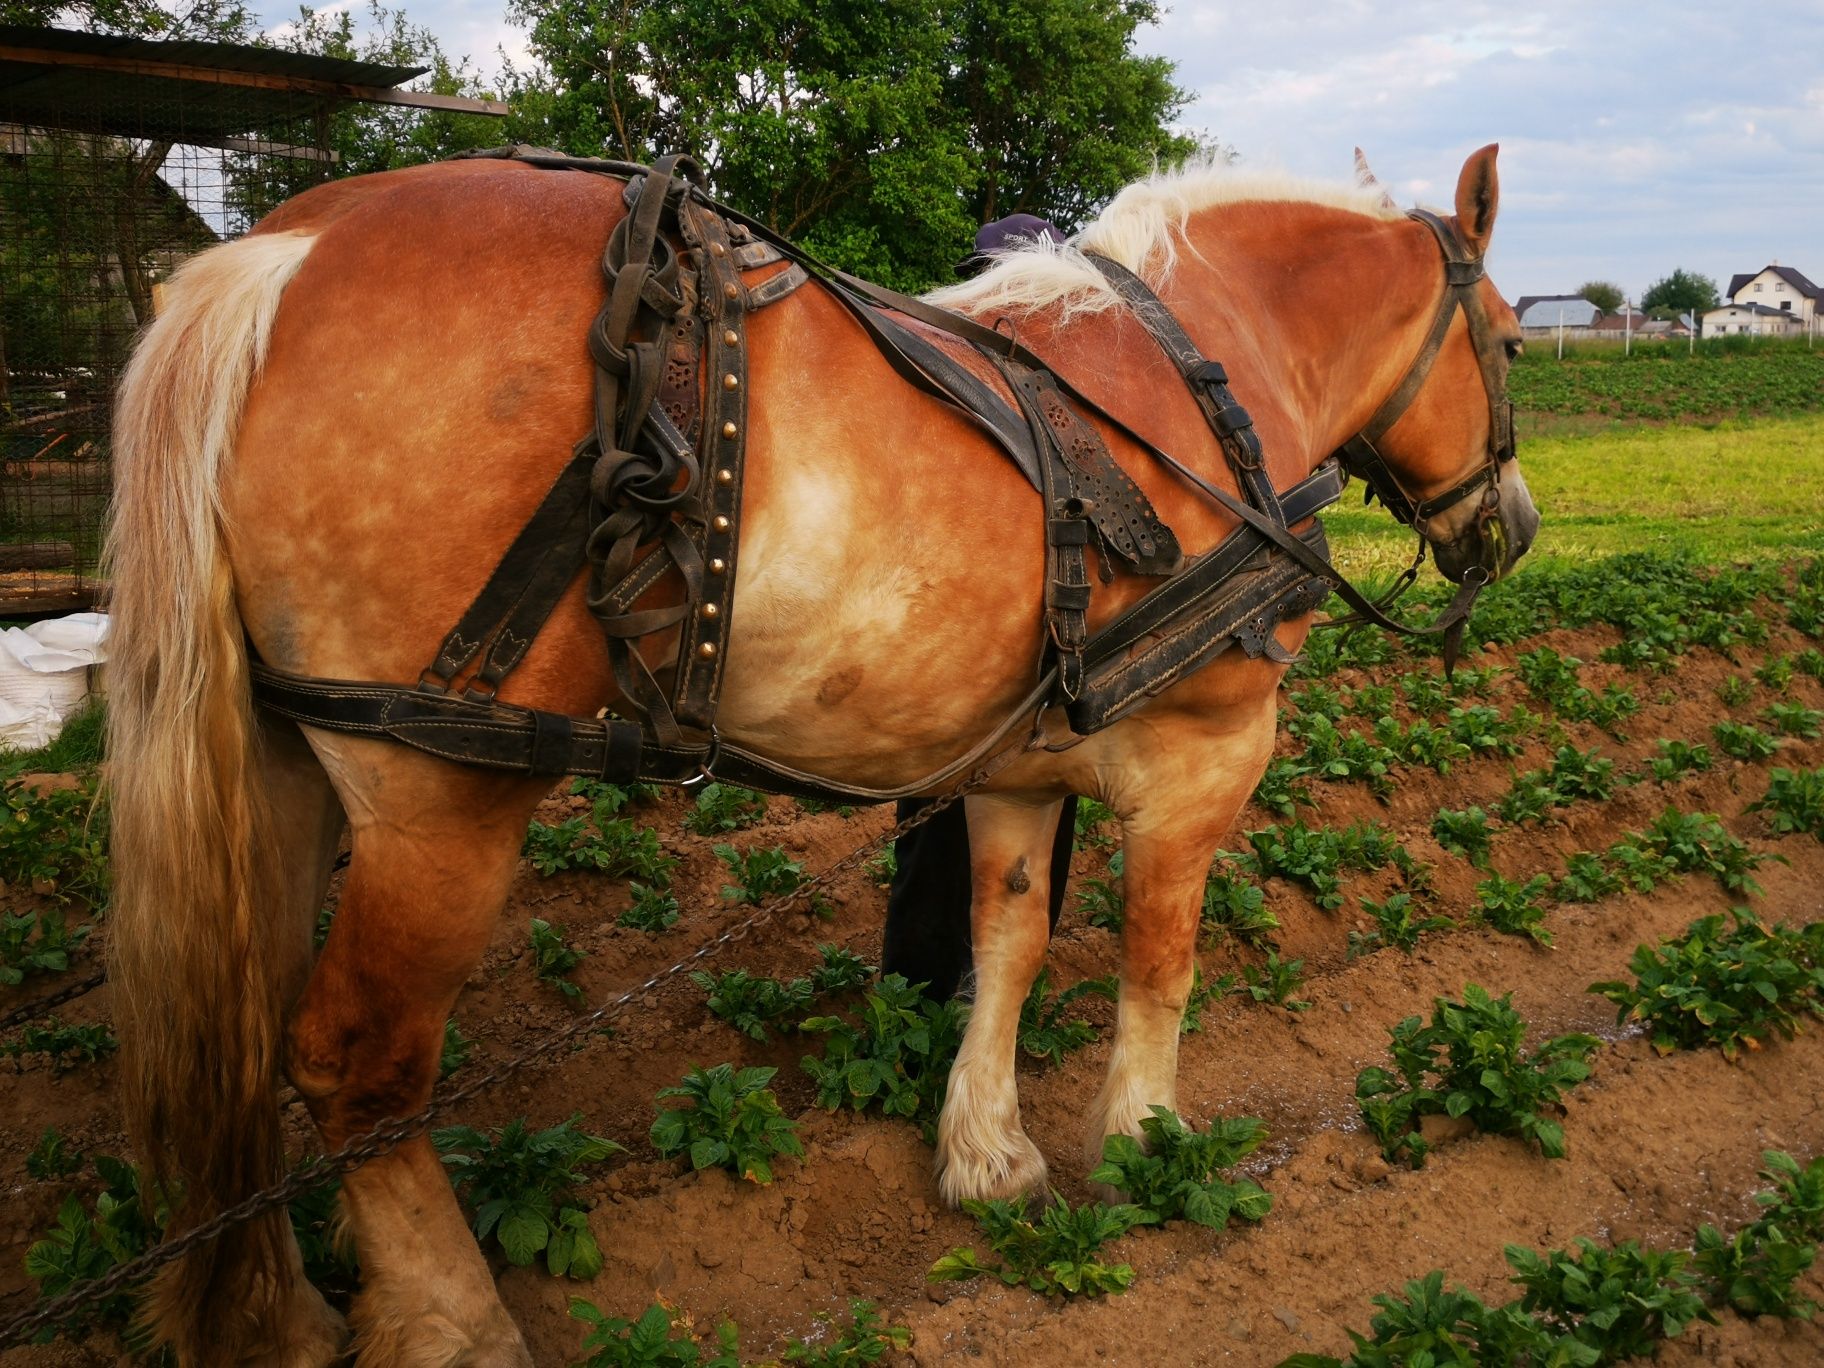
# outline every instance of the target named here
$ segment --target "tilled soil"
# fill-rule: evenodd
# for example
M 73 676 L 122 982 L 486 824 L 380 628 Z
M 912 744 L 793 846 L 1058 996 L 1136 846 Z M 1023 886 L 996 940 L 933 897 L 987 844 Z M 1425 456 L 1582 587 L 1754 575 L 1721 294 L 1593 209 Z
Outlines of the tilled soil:
M 1181 1223 L 1128 1235 L 1112 1251 L 1138 1273 L 1125 1295 L 1068 1302 L 989 1282 L 928 1285 L 929 1265 L 978 1234 L 971 1220 L 938 1202 L 929 1150 L 909 1123 L 818 1110 L 798 1060 L 818 1043 L 792 1034 L 760 1046 L 710 1016 L 686 975 L 674 976 L 557 1064 L 527 1071 L 468 1103 L 460 1120 L 494 1126 L 520 1114 L 543 1126 L 580 1112 L 582 1126 L 628 1146 L 585 1190 L 607 1266 L 587 1285 L 502 1265 L 500 1287 L 542 1365 L 571 1362 L 582 1330 L 564 1311 L 574 1295 L 630 1317 L 659 1295 L 704 1328 L 731 1316 L 752 1360 L 780 1351 L 787 1336 L 826 1335 L 819 1318 L 863 1297 L 913 1332 L 913 1361 L 1273 1364 L 1294 1351 L 1345 1352 L 1345 1327 L 1366 1328 L 1372 1296 L 1436 1268 L 1488 1300 L 1508 1298 L 1503 1245 L 1564 1246 L 1576 1237 L 1686 1245 L 1702 1221 L 1729 1229 L 1751 1218 L 1761 1150 L 1824 1154 L 1824 1034 L 1815 1031 L 1727 1061 L 1716 1051 L 1660 1057 L 1586 986 L 1625 975 L 1632 949 L 1739 901 L 1706 877 L 1551 910 L 1552 949 L 1471 925 L 1427 935 L 1411 956 L 1392 949 L 1348 959 L 1347 934 L 1371 925 L 1356 903 L 1397 886 L 1392 870 L 1345 877 L 1346 908 L 1323 913 L 1298 886 L 1268 881 L 1281 955 L 1304 959 L 1306 1011 L 1296 1013 L 1233 993 L 1205 1011 L 1202 1030 L 1183 1039 L 1179 1108 L 1188 1117 L 1257 1115 L 1271 1136 L 1247 1168 L 1276 1198 L 1261 1224 L 1217 1233 Z M 1361 1127 L 1352 1092 L 1357 1069 L 1384 1060 L 1388 1027 L 1473 982 L 1506 993 L 1539 1036 L 1586 1030 L 1609 1040 L 1566 1108 L 1567 1158 L 1550 1162 L 1514 1138 L 1447 1135 L 1422 1170 L 1390 1169 Z M 573 976 L 593 1002 L 666 968 L 747 914 L 719 898 L 725 871 L 704 840 L 683 833 L 684 797 L 671 795 L 631 813 L 682 859 L 674 881 L 684 918 L 658 936 L 615 926 L 630 897 L 621 881 L 576 872 L 541 879 L 527 866 L 455 1014 L 476 1045 L 465 1070 L 507 1059 L 569 1018 L 573 1008 L 530 974 L 527 918 L 558 922 L 589 956 Z M 1761 916 L 1801 923 L 1824 916 L 1824 842 L 1776 838 L 1748 805 L 1765 791 L 1768 768 L 1824 762 L 1824 742 L 1786 741 L 1772 760 L 1745 765 L 1720 756 L 1711 771 L 1664 785 L 1648 780 L 1493 837 L 1492 867 L 1521 880 L 1646 826 L 1667 805 L 1710 812 L 1774 861 L 1759 868 Z M 774 1086 L 808 1151 L 767 1189 L 658 1159 L 646 1138 L 655 1094 L 696 1063 L 778 1065 Z M 54 1075 L 31 1065 L 1 1074 L 0 1175 L 12 1198 L 0 1227 L 0 1316 L 30 1304 L 20 1258 L 72 1185 L 28 1179 L 22 1159 L 48 1124 L 88 1151 L 125 1153 L 111 1103 L 111 1063 Z M 1438 849 L 1428 829 L 1438 807 L 1493 806 L 1521 770 L 1549 765 L 1553 745 L 1537 737 L 1517 759 L 1462 762 L 1446 776 L 1405 768 L 1384 804 L 1360 784 L 1312 784 L 1324 824 L 1379 820 L 1434 870 L 1435 910 L 1462 918 L 1481 873 Z M 1714 720 L 1752 717 L 1776 696 L 1760 685 L 1740 708 L 1724 708 L 1715 690 L 1769 656 L 1809 644 L 1778 629 L 1769 645 L 1731 661 L 1696 650 L 1665 675 L 1586 665 L 1584 683 L 1625 682 L 1645 704 L 1619 739 L 1569 723 L 1564 738 L 1616 758 L 1618 775 L 1638 768 L 1659 738 L 1707 741 Z M 756 929 L 709 964 L 787 977 L 805 972 L 826 940 L 877 959 L 885 892 L 860 871 L 836 882 L 828 921 L 800 914 Z M 1087 1199 L 1081 1123 L 1107 1062 L 1108 1032 L 1059 1067 L 1022 1062 L 1024 1121 L 1065 1198 Z M 1810 1324 L 1724 1315 L 1721 1326 L 1692 1328 L 1658 1358 L 1675 1365 L 1824 1363 L 1824 1333 Z M 888 826 L 885 810 L 812 814 L 774 798 L 763 821 L 726 839 L 742 849 L 778 845 L 816 871 Z M 1058 984 L 1116 970 L 1116 938 L 1088 924 L 1071 897 L 1050 958 Z M 112 1363 L 120 1345 L 103 1336 L 0 1356 L 5 1365 Z M 1529 639 L 1590 662 L 1616 635 L 1601 628 Z M 1255 950 L 1223 940 L 1199 952 L 1208 981 L 1261 959 Z M 1082 848 L 1073 862 L 1073 884 L 1104 874 L 1109 848 Z M 66 1021 L 106 1019 L 105 987 L 63 1011 Z M 587 809 L 580 799 L 554 795 L 539 815 L 550 823 Z M 1495 704 L 1538 706 L 1510 674 L 1496 687 Z M 1824 686 L 1801 676 L 1788 694 L 1824 707 Z M 1113 1005 L 1087 998 L 1082 1015 L 1112 1027 Z M 300 1152 L 310 1143 L 295 1099 L 289 1107 Z M 1251 807 L 1240 826 L 1255 830 L 1276 818 Z M 44 984 L 0 996 L 0 1011 Z M 1474 662 L 1512 664 L 1513 648 Z M 1371 682 L 1348 671 L 1333 686 Z

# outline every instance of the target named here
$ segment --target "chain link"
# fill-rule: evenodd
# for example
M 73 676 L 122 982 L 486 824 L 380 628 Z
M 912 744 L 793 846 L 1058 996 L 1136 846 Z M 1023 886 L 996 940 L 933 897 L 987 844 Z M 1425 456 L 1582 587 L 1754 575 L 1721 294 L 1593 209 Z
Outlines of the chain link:
M 63 986 L 32 1001 L 9 1010 L 0 1020 L 0 1030 L 7 1030 L 23 1022 L 43 1016 L 53 1009 L 98 987 L 105 981 L 105 970 L 98 970 L 82 979 Z
M 438 1114 L 478 1094 L 618 1015 L 627 1005 L 812 897 L 902 836 L 920 827 L 989 781 L 996 773 L 1035 745 L 1040 733 L 1036 730 L 1023 747 L 1010 747 L 983 764 L 967 781 L 860 846 L 790 892 L 772 900 L 688 956 L 567 1024 L 564 1028 L 433 1100 L 409 1117 L 385 1119 L 336 1150 L 303 1163 L 285 1179 L 246 1198 L 199 1225 L 118 1266 L 100 1278 L 78 1284 L 0 1328 L 0 1348 L 23 1342 L 73 1312 L 113 1295 L 229 1229 L 285 1205 L 327 1181 L 345 1175 L 426 1131 Z M 73 986 L 68 997 L 93 987 L 94 983 Z

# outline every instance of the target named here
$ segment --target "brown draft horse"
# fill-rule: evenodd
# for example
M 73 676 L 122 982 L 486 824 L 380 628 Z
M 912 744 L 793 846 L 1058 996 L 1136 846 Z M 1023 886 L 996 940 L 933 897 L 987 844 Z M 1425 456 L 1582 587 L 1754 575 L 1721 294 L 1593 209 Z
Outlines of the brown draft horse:
M 435 1079 L 443 1023 L 495 924 L 542 781 L 465 769 L 391 743 L 279 723 L 250 705 L 247 641 L 273 666 L 306 675 L 410 682 L 532 510 L 592 417 L 584 333 L 600 301 L 599 250 L 624 208 L 618 181 L 474 160 L 355 179 L 312 190 L 183 269 L 134 360 L 119 405 L 112 686 L 113 976 L 126 1051 L 126 1114 L 146 1157 L 182 1197 L 173 1228 L 187 1228 L 274 1178 L 284 1165 L 274 1085 L 289 1076 L 329 1146 L 424 1103 Z M 833 780 L 892 787 L 936 771 L 999 723 L 1036 678 L 1043 546 L 1037 497 L 1020 473 L 963 420 L 902 384 L 838 304 L 811 287 L 753 317 L 750 471 L 722 730 L 747 748 Z M 968 803 L 979 990 L 938 1131 L 937 1182 L 948 1200 L 1018 1193 L 1042 1183 L 1046 1162 L 1021 1130 L 1014 1071 L 1016 1013 L 1046 949 L 1046 870 L 1062 795 L 1092 794 L 1120 816 L 1126 865 L 1119 1021 L 1104 1086 L 1089 1113 L 1088 1151 L 1174 1097 L 1179 1015 L 1190 983 L 1203 873 L 1270 755 L 1281 666 L 1232 651 L 1072 750 L 1024 754 Z M 1437 241 L 1371 186 L 1327 187 L 1200 167 L 1130 186 L 1076 241 L 1145 275 L 1253 413 L 1279 489 L 1301 478 L 1378 408 L 1421 346 L 1444 287 Z M 362 1364 L 529 1364 L 431 1145 L 421 1137 L 347 1176 L 342 1199 L 365 1279 L 351 1318 Z M 1039 244 L 939 298 L 983 320 L 1002 318 L 1081 391 L 1215 482 L 1231 478 L 1203 419 L 1170 362 L 1074 248 Z M 148 1315 L 186 1362 L 322 1365 L 346 1349 L 347 1329 L 306 1281 L 283 1213 L 241 1227 L 160 1277 Z M 1381 449 L 1415 495 L 1448 489 L 1486 456 L 1490 410 L 1461 317 L 1420 393 Z M 605 651 L 576 585 L 511 679 L 509 699 L 586 716 L 614 700 Z M 1491 552 L 1468 500 L 1429 529 L 1443 566 L 1508 569 L 1538 521 L 1513 467 L 1499 483 L 1508 541 Z M 1191 555 L 1216 543 L 1233 519 L 1103 432 Z M 1482 253 L 1497 215 L 1495 147 L 1464 165 L 1454 207 L 1462 240 Z M 343 825 L 352 831 L 352 863 L 333 932 L 313 957 L 310 935 Z M 1095 592 L 1092 630 L 1148 587 L 1123 575 Z M 1512 312 L 1485 281 L 1479 296 L 1510 356 L 1519 336 Z M 1277 634 L 1295 652 L 1306 618 Z

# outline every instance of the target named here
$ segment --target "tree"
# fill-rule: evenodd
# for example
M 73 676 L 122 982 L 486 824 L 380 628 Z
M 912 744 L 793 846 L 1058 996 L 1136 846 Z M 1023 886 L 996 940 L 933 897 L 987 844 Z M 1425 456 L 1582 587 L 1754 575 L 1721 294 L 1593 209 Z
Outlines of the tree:
M 1624 293 L 1620 286 L 1608 281 L 1592 280 L 1582 285 L 1577 293 L 1583 299 L 1593 304 L 1605 313 L 1611 313 L 1619 311 L 1625 303 Z
M 980 221 L 1023 209 L 1073 225 L 1112 191 L 1159 160 L 1183 157 L 1195 143 L 1166 129 L 1187 98 L 1170 80 L 1170 63 L 1131 53 L 1133 31 L 1157 13 L 1152 0 L 886 0 L 866 5 L 789 0 L 514 0 L 513 17 L 528 28 L 535 67 L 508 72 L 513 101 L 527 122 L 544 124 L 542 140 L 576 153 L 649 160 L 663 151 L 688 151 L 704 165 L 717 195 L 834 263 L 906 288 L 948 277 Z
M 1698 314 L 1718 306 L 1720 296 L 1716 283 L 1708 277 L 1680 268 L 1652 284 L 1642 296 L 1641 304 L 1644 310 L 1656 317 L 1670 317 L 1686 312 Z

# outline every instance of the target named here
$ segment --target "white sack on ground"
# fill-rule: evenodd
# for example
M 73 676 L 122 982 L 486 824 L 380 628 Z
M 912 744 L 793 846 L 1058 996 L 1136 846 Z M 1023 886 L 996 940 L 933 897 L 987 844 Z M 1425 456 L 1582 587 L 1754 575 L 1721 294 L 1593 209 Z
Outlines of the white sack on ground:
M 81 613 L 0 631 L 0 749 L 25 750 L 46 746 L 58 736 L 66 719 L 80 707 L 88 691 L 88 668 L 105 662 L 109 617 L 100 613 Z

